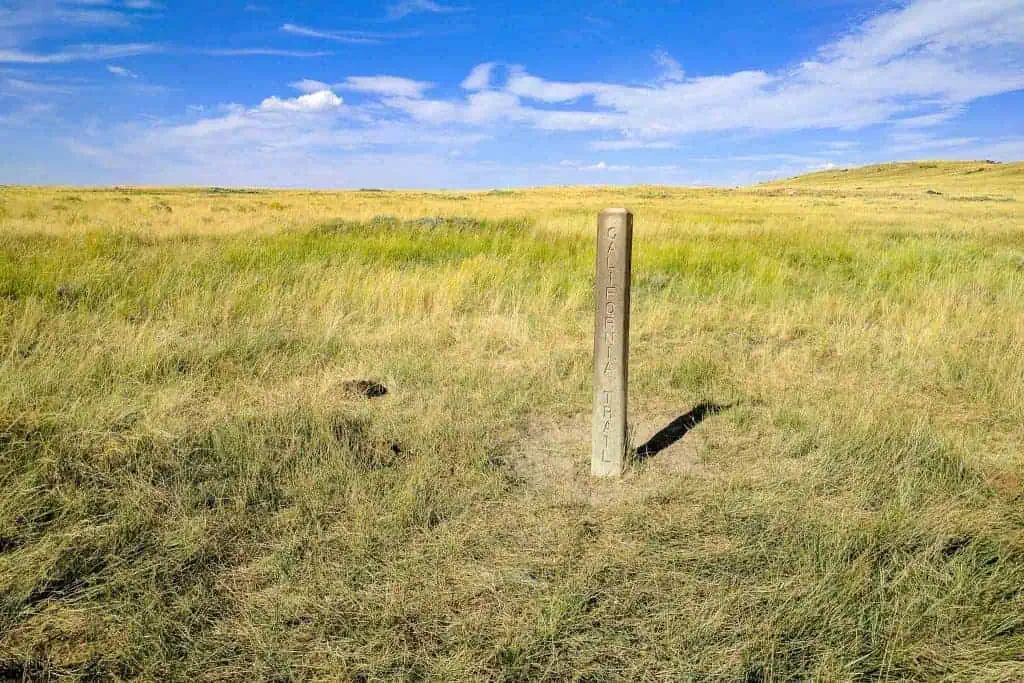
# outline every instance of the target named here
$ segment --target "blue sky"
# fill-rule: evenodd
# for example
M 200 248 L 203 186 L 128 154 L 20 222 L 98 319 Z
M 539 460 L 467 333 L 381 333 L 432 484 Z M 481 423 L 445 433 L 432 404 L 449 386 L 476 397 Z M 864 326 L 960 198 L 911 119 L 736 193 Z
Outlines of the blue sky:
M 351 187 L 477 188 L 553 184 L 743 184 L 825 168 L 907 158 L 1024 160 L 1024 0 L 793 0 L 777 3 L 725 0 L 697 2 L 426 0 L 339 2 L 261 0 L 0 0 L 0 184 L 179 184 L 336 188 Z

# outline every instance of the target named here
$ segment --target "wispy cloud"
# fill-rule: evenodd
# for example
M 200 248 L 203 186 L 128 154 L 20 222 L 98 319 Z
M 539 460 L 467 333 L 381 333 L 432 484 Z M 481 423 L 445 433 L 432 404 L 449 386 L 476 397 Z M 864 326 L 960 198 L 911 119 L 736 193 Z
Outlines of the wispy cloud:
M 33 97 L 44 94 L 57 94 L 64 95 L 73 93 L 74 89 L 66 85 L 33 81 L 13 77 L 0 80 L 0 95 L 17 96 L 28 96 Z
M 597 140 L 593 141 L 588 144 L 589 148 L 598 151 L 619 151 L 648 149 L 646 150 L 672 149 L 678 147 L 678 143 L 670 141 L 649 140 L 643 139 L 618 139 L 616 140 Z
M 461 84 L 461 88 L 470 91 L 484 90 L 490 87 L 492 76 L 496 67 L 496 62 L 487 62 L 475 66 Z
M 113 65 L 109 65 L 106 67 L 108 72 L 116 76 L 121 77 L 136 79 L 138 78 L 138 74 L 124 67 Z
M 680 63 L 675 59 L 665 50 L 658 50 L 652 55 L 655 62 L 660 68 L 662 72 L 658 80 L 662 82 L 679 82 L 685 80 L 685 72 Z
M 149 43 L 132 43 L 130 44 L 87 44 L 68 47 L 57 52 L 45 53 L 26 52 L 18 49 L 0 50 L 0 63 L 37 64 L 58 64 L 79 61 L 102 61 L 159 52 L 163 50 L 162 46 Z
M 897 119 L 894 124 L 903 128 L 926 128 L 942 124 L 962 116 L 966 110 L 966 106 L 962 104 L 954 104 L 945 109 L 933 113 L 902 118 Z
M 402 33 L 384 32 L 373 32 L 349 30 L 323 30 L 287 23 L 280 27 L 281 31 L 294 35 L 351 44 L 380 44 L 391 40 L 420 37 L 421 33 L 411 32 Z
M 312 79 L 303 79 L 289 84 L 290 87 L 299 91 L 308 94 L 324 90 L 328 90 L 332 88 L 332 86 L 324 82 Z
M 299 58 L 313 58 L 333 55 L 335 53 L 328 51 L 314 51 L 292 50 L 272 48 L 252 47 L 254 48 L 218 48 L 189 50 L 193 52 L 209 56 L 229 57 L 242 56 L 269 56 Z
M 418 99 L 422 97 L 427 90 L 434 87 L 433 83 L 418 81 L 410 79 L 392 76 L 369 76 L 365 77 L 350 77 L 336 86 L 341 89 L 390 97 L 398 97 Z
M 32 103 L 12 112 L 0 115 L 0 126 L 8 128 L 18 128 L 28 126 L 38 122 L 40 116 L 51 115 L 56 107 L 50 103 Z
M 674 164 L 664 165 L 644 165 L 640 166 L 627 164 L 610 164 L 604 161 L 594 162 L 589 163 L 572 160 L 563 160 L 558 163 L 560 168 L 589 172 L 618 173 L 627 173 L 640 171 L 647 172 L 672 172 L 680 170 L 679 166 Z
M 387 12 L 389 18 L 395 20 L 402 19 L 409 15 L 422 13 L 443 14 L 463 12 L 468 11 L 467 7 L 444 5 L 439 3 L 434 0 L 399 0 L 401 1 L 388 5 Z
M 891 153 L 901 155 L 909 153 L 917 153 L 925 151 L 946 150 L 965 147 L 979 141 L 977 137 L 954 137 L 950 138 L 934 136 L 926 133 L 896 133 L 890 136 L 892 144 L 887 148 Z
M 75 3 L 47 2 L 16 0 L 0 8 L 0 29 L 30 29 L 46 26 L 56 28 L 56 24 L 72 24 L 82 26 L 123 26 L 129 24 L 129 18 L 116 7 L 106 6 L 106 3 L 91 5 Z
M 308 58 L 328 56 L 334 53 L 327 51 L 308 51 L 258 47 L 246 48 L 193 48 L 175 47 L 152 44 L 109 44 L 105 45 L 86 45 L 70 46 L 60 51 L 48 53 L 37 53 L 18 50 L 0 50 L 0 63 L 33 64 L 60 64 L 81 61 L 104 61 L 148 54 L 159 53 L 198 54 L 219 57 L 252 56 L 268 56 L 302 58 Z
M 307 94 L 328 90 L 345 90 L 379 96 L 417 99 L 422 97 L 426 91 L 434 87 L 433 83 L 393 76 L 379 75 L 377 76 L 356 76 L 350 77 L 341 82 L 333 84 L 313 79 L 304 79 L 290 83 L 289 87 Z
M 50 36 L 65 36 L 84 29 L 100 28 L 105 29 L 130 27 L 142 16 L 136 13 L 133 3 L 145 0 L 125 0 L 121 3 L 110 0 L 84 2 L 73 0 L 8 0 L 0 4 L 0 47 L 9 48 L 23 47 L 40 38 Z

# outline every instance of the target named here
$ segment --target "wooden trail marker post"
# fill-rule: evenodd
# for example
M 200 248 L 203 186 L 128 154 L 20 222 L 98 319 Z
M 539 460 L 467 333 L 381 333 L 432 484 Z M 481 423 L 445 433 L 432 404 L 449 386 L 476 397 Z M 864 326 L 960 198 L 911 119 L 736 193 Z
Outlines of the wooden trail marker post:
M 596 315 L 595 320 L 595 352 L 592 475 L 606 477 L 623 475 L 627 447 L 627 405 L 630 296 L 633 214 L 626 209 L 608 209 L 600 213 L 598 221 L 597 256 L 597 270 L 595 284 Z

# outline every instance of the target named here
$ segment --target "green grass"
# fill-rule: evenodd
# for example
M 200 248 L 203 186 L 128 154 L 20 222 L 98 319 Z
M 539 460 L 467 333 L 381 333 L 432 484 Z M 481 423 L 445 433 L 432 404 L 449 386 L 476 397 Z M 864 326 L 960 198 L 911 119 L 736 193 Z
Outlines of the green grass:
M 971 165 L 938 164 L 825 176 L 739 191 L 662 188 L 524 190 L 483 193 L 240 193 L 206 190 L 120 191 L 2 188 L 0 223 L 0 678 L 39 680 L 965 680 L 1010 681 L 1024 678 L 1024 236 L 1015 201 L 958 201 L 949 196 L 1020 196 L 1020 164 L 966 175 Z M 730 405 L 670 448 L 613 483 L 589 479 L 593 235 L 597 207 L 630 204 L 636 213 L 630 401 L 638 440 L 704 400 Z M 344 392 L 346 378 L 379 378 L 390 394 L 372 402 Z

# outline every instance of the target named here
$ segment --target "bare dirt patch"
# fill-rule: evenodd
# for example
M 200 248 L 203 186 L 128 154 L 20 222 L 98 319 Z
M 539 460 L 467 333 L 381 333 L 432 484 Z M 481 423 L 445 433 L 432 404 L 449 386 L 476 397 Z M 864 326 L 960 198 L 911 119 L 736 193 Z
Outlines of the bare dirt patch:
M 704 427 L 698 426 L 677 442 L 642 463 L 631 459 L 623 477 L 604 480 L 592 477 L 590 473 L 591 441 L 591 415 L 582 413 L 567 419 L 538 420 L 533 423 L 518 448 L 514 450 L 511 464 L 518 477 L 532 490 L 576 502 L 586 502 L 597 506 L 613 505 L 645 495 L 670 480 L 682 477 L 708 478 L 720 475 L 720 469 L 704 460 L 705 444 Z M 630 440 L 634 447 L 645 443 L 680 415 L 663 410 L 643 413 L 630 420 Z

